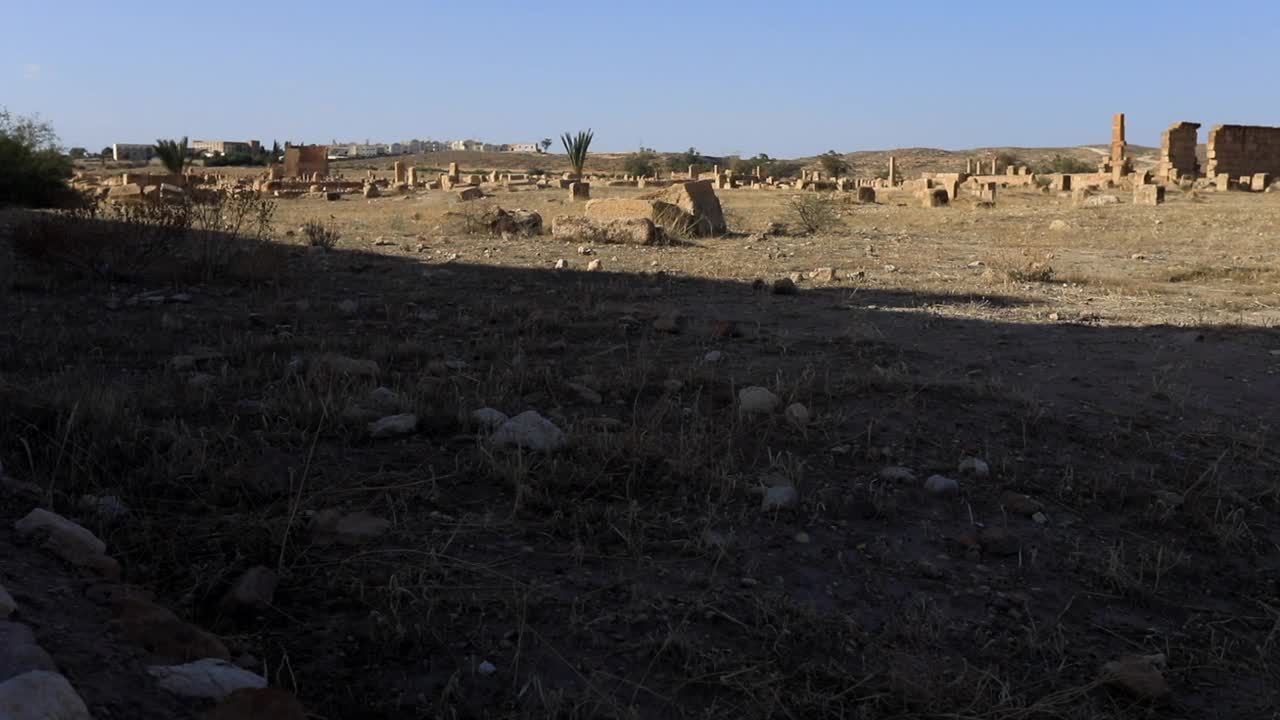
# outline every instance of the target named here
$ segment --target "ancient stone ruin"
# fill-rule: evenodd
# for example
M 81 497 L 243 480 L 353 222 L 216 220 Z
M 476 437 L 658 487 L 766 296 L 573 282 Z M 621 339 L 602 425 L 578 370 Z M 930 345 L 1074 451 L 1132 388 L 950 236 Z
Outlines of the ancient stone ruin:
M 300 146 L 289 146 L 285 148 L 284 173 L 286 177 L 293 178 L 316 175 L 323 177 L 328 175 L 328 147 L 320 145 L 302 145 Z
M 1156 176 L 1165 182 L 1177 182 L 1183 177 L 1197 178 L 1200 174 L 1200 166 L 1196 155 L 1197 141 L 1197 133 L 1200 123 L 1178 122 L 1170 126 L 1162 135 L 1161 153 Z
M 1249 177 L 1252 186 L 1254 176 L 1263 175 L 1273 177 L 1280 176 L 1280 127 L 1232 125 L 1217 125 L 1210 130 L 1207 148 L 1208 163 L 1206 171 L 1209 178 L 1224 175 L 1231 179 Z

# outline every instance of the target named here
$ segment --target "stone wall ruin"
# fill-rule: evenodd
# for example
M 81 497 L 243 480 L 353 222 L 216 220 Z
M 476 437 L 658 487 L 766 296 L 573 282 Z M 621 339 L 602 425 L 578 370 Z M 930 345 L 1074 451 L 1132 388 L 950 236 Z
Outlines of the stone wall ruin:
M 1280 176 L 1280 127 L 1229 125 L 1216 125 L 1210 130 L 1207 148 L 1208 163 L 1206 171 L 1209 178 L 1225 175 L 1232 179 L 1265 174 L 1273 177 Z
M 302 145 L 300 146 L 289 146 L 285 148 L 284 171 L 285 176 L 293 178 L 316 175 L 323 177 L 328 176 L 328 147 L 320 145 Z
M 1157 178 L 1167 182 L 1176 182 L 1183 177 L 1196 178 L 1200 176 L 1200 166 L 1196 155 L 1197 135 L 1200 123 L 1179 122 L 1172 125 L 1163 133 L 1160 157 L 1157 169 Z

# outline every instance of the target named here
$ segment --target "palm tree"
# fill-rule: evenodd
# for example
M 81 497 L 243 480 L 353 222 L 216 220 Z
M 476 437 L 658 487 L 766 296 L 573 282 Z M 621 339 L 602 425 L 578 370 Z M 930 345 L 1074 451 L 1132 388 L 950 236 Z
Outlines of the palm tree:
M 581 180 L 587 156 L 589 146 L 593 138 L 593 131 L 589 129 L 585 131 L 579 131 L 575 137 L 566 132 L 561 139 L 576 177 Z
M 188 145 L 188 139 L 185 135 L 180 141 L 168 139 L 158 139 L 154 146 L 155 153 L 169 173 L 181 174 L 187 161 Z

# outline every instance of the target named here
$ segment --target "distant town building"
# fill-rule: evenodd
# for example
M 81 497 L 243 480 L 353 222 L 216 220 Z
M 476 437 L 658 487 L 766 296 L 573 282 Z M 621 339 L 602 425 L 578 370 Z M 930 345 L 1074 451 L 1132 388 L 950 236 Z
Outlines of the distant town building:
M 468 140 L 454 140 L 449 142 L 449 149 L 455 151 L 480 151 L 483 144 L 479 141 L 467 139 Z
M 538 153 L 542 152 L 540 145 L 536 143 L 516 143 L 505 146 L 506 151 L 521 153 Z
M 261 146 L 259 140 L 237 141 L 213 140 L 195 140 L 190 143 L 189 147 L 192 153 L 211 155 L 220 155 L 245 154 L 259 150 Z
M 155 149 L 154 145 L 148 144 L 137 144 L 117 143 L 112 145 L 112 156 L 115 161 L 148 161 L 155 156 Z

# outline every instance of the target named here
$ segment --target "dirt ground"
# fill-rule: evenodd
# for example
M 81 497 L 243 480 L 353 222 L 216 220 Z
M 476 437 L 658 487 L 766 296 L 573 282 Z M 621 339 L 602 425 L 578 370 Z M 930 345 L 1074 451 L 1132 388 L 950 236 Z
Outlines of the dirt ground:
M 1177 192 L 1164 205 L 1075 208 L 1058 195 L 1004 189 L 995 207 L 923 208 L 907 193 L 881 192 L 878 205 L 840 204 L 841 226 L 816 235 L 764 234 L 772 222 L 788 224 L 791 192 L 741 189 L 720 192 L 733 235 L 661 247 L 577 246 L 542 237 L 497 237 L 459 232 L 477 210 L 440 191 L 399 198 L 280 201 L 275 214 L 274 260 L 250 281 L 74 280 L 27 268 L 0 314 L 0 457 L 8 474 L 51 490 L 54 508 L 76 518 L 81 493 L 116 494 L 133 509 L 126 521 L 99 530 L 127 578 L 267 669 L 271 682 L 295 691 L 315 718 L 1270 718 L 1280 706 L 1280 464 L 1274 442 L 1280 386 L 1280 279 L 1276 276 L 1280 194 Z M 569 434 L 570 448 L 550 455 L 494 448 L 467 418 L 477 408 L 539 412 Z M 1165 656 L 1169 694 L 1152 701 L 1103 681 L 1102 664 L 1128 654 Z M 277 569 L 282 579 L 269 611 L 225 617 L 218 602 L 236 576 L 255 564 Z M 373 440 L 362 407 L 375 387 L 390 388 L 419 420 L 414 433 Z M 348 543 L 326 544 L 309 521 L 329 508 L 389 519 L 387 532 Z M 554 215 L 583 212 L 561 190 L 496 190 L 484 203 Z M 810 411 L 810 423 L 739 413 L 738 390 L 759 385 Z M 125 716 L 89 661 L 65 670 L 90 706 Z M 373 375 L 324 372 L 322 358 L 331 353 L 378 362 Z M 305 248 L 299 225 L 324 222 L 341 235 L 332 251 Z M 40 596 L 39 577 L 3 565 L 5 585 L 26 597 Z M 795 486 L 795 508 L 762 510 L 765 487 Z M 935 497 L 923 485 L 935 473 L 959 480 L 958 494 Z M 767 284 L 796 272 L 798 293 L 772 294 Z M 594 187 L 594 197 L 641 195 L 642 190 Z M 969 457 L 984 459 L 989 475 L 959 472 Z M 6 500 L 0 518 L 8 525 L 27 508 Z M 909 467 L 914 480 L 886 479 L 884 468 Z M 200 357 L 195 369 L 174 369 L 180 355 Z M 834 282 L 807 277 L 833 267 Z M 166 708 L 138 701 L 154 718 Z

